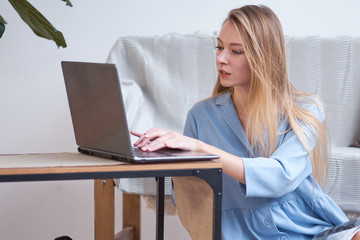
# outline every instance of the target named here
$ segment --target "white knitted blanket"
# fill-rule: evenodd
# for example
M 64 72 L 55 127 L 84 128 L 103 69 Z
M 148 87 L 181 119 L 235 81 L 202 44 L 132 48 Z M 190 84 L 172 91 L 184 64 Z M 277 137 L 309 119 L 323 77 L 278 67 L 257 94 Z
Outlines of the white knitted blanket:
M 162 36 L 150 37 L 128 36 L 119 38 L 115 43 L 109 54 L 107 62 L 116 64 L 118 71 L 130 130 L 144 132 L 155 126 L 173 131 L 182 132 L 188 111 L 195 102 L 210 96 L 217 77 L 217 73 L 215 65 L 216 40 L 214 36 L 199 33 L 189 34 L 172 33 Z M 147 194 L 156 194 L 155 187 L 153 179 L 121 179 L 119 185 L 122 190 L 132 193 Z M 170 180 L 166 178 L 166 193 L 170 195 Z
M 151 37 L 141 37 L 131 36 L 119 38 L 111 50 L 107 61 L 117 65 L 127 111 L 129 127 L 134 130 L 143 132 L 154 126 L 176 131 L 182 132 L 184 123 L 188 109 L 197 101 L 210 96 L 217 76 L 215 64 L 215 51 L 216 39 L 214 35 L 198 34 L 187 34 L 172 33 L 163 36 Z M 345 210 L 351 210 L 360 211 L 360 149 L 347 147 L 354 139 L 360 128 L 360 38 L 344 37 L 328 39 L 313 37 L 292 38 L 286 37 L 290 80 L 301 90 L 319 95 L 325 103 L 327 120 L 333 146 L 329 176 L 329 181 L 324 187 L 325 191 Z M 132 193 L 155 195 L 155 181 L 151 179 L 122 179 L 119 185 L 122 190 Z M 170 195 L 170 180 L 166 179 L 166 193 Z

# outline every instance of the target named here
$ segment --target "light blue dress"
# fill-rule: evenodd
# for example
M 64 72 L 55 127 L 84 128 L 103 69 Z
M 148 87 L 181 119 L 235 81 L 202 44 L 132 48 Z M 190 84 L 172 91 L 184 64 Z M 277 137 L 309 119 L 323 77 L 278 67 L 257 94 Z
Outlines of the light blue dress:
M 306 151 L 293 131 L 289 131 L 285 134 L 279 135 L 276 150 L 270 158 L 256 157 L 250 157 L 250 145 L 235 110 L 230 93 L 210 98 L 198 103 L 189 111 L 184 130 L 185 135 L 195 138 L 242 158 L 244 163 L 246 186 L 233 179 L 225 174 L 223 176 L 222 223 L 222 239 L 229 240 L 267 239 L 271 240 L 280 239 L 310 239 L 316 234 L 332 226 L 347 222 L 348 218 L 329 196 L 323 193 L 318 184 L 313 185 L 311 162 Z M 306 107 L 320 117 L 319 112 L 315 104 Z M 280 126 L 279 132 L 285 132 L 288 128 L 288 122 L 283 122 Z

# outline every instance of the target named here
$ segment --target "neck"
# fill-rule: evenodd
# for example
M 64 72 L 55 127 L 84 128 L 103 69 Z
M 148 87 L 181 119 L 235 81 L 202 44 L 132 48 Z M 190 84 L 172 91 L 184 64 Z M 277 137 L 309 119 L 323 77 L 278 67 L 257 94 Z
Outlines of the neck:
M 232 99 L 236 110 L 238 114 L 246 114 L 248 109 L 248 105 L 249 89 L 240 87 L 234 87 L 234 90 L 232 94 Z
M 251 135 L 248 131 L 247 127 L 248 115 L 248 102 L 249 90 L 244 88 L 236 87 L 235 87 L 232 95 L 232 99 L 239 119 L 247 137 L 248 140 L 251 144 Z

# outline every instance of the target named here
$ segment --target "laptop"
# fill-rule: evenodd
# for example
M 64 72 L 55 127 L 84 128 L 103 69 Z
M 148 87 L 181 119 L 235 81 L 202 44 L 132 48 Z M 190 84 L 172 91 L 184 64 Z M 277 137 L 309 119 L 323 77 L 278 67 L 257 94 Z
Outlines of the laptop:
M 176 149 L 162 149 L 152 152 L 144 151 L 135 147 L 131 144 L 125 109 L 121 91 L 120 84 L 115 64 L 62 61 L 61 63 L 68 99 L 75 137 L 79 152 L 86 154 L 125 162 L 136 163 L 170 162 L 179 161 L 204 161 L 219 158 L 219 156 L 195 152 Z

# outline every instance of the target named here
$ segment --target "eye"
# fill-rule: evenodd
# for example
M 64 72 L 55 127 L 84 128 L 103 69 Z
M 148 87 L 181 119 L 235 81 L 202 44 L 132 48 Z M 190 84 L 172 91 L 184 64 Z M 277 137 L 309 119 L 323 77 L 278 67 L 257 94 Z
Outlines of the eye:
M 219 51 L 224 49 L 224 48 L 220 46 L 216 46 L 215 48 Z
M 233 53 L 237 55 L 245 54 L 244 53 L 244 51 L 240 50 L 239 51 L 237 50 L 232 50 Z

